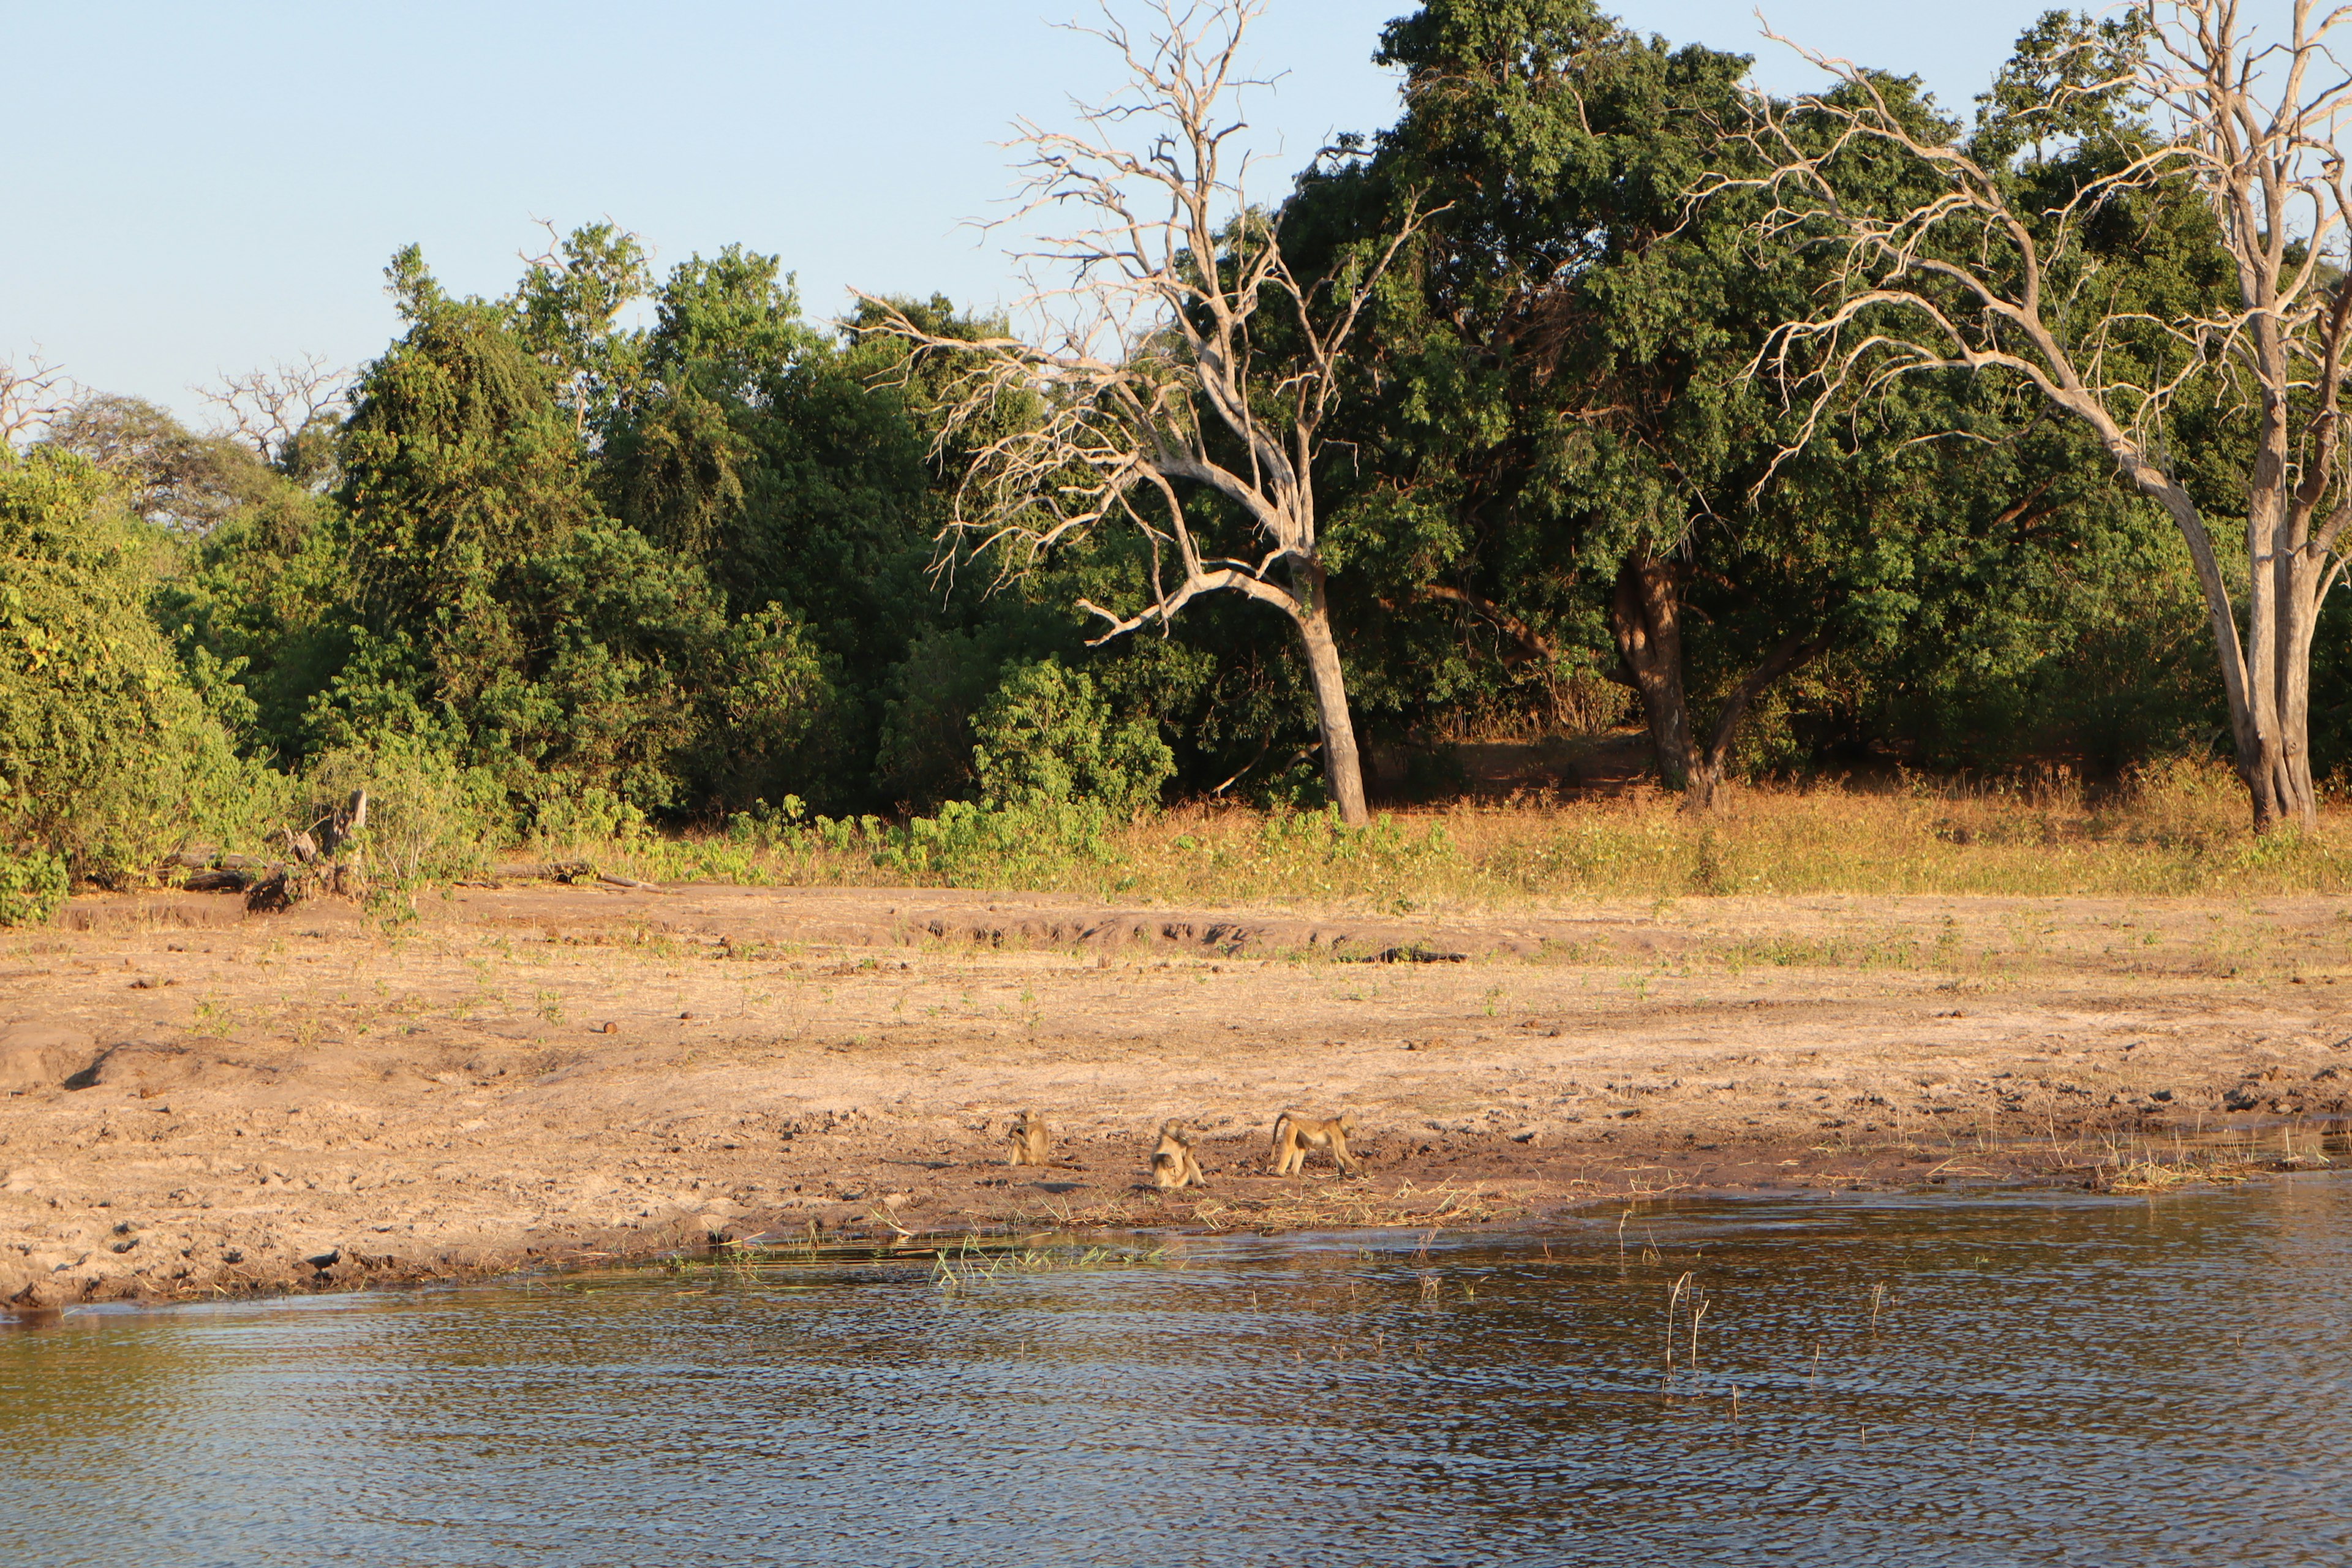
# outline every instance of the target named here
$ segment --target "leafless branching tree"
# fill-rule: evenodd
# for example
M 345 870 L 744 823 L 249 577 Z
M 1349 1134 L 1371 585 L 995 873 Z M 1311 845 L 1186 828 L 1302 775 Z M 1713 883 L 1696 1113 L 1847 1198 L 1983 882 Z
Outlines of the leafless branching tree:
M 2287 37 L 2261 41 L 2239 0 L 2146 0 L 2132 9 L 2139 46 L 2108 74 L 2065 72 L 2038 110 L 2054 124 L 2082 94 L 2123 94 L 2151 115 L 2154 134 L 2137 154 L 2046 210 L 2021 199 L 2011 171 L 1917 128 L 1862 68 L 1802 50 L 1839 88 L 1780 104 L 1758 96 L 1748 133 L 1769 173 L 1745 184 L 1769 193 L 1767 236 L 1827 246 L 1837 260 L 1819 313 L 1784 325 L 1758 363 L 1809 406 L 1809 435 L 1827 412 L 1888 376 L 1951 370 L 2012 374 L 2094 433 L 2128 483 L 2166 510 L 2186 542 L 2218 651 L 2240 772 L 2251 794 L 2255 829 L 2316 820 L 2308 748 L 2309 657 L 2318 611 L 2344 566 L 2337 546 L 2352 508 L 2341 407 L 2352 289 L 2338 287 L 2347 262 L 2347 167 L 2340 139 L 2352 101 L 2352 78 L 2333 50 L 2352 10 L 2293 0 Z M 2168 185 L 2208 205 L 2238 288 L 2227 309 L 2158 318 L 2100 306 L 2084 229 L 2120 197 Z M 2190 387 L 2244 407 L 2255 435 L 2243 481 L 2245 574 L 2226 568 L 2204 512 L 2167 458 L 2166 416 Z M 1854 152 L 1896 158 L 1932 186 L 1932 195 L 1902 212 L 1866 211 L 1841 201 L 1831 171 Z
M 0 446 L 16 447 L 46 429 L 54 417 L 79 395 L 79 388 L 66 373 L 36 352 L 23 366 L 0 359 Z
M 217 431 L 251 448 L 267 462 L 283 466 L 298 437 L 319 418 L 335 416 L 348 410 L 351 373 L 319 355 L 308 355 L 297 363 L 279 362 L 268 369 L 223 378 L 214 385 L 194 388 L 215 410 Z
M 1103 525 L 1131 527 L 1149 543 L 1150 566 L 1131 603 L 1077 605 L 1100 622 L 1097 642 L 1169 622 L 1199 595 L 1234 591 L 1286 615 L 1298 632 L 1318 710 L 1327 786 L 1347 822 L 1367 820 L 1357 745 L 1328 602 L 1313 479 L 1326 420 L 1340 390 L 1341 363 L 1378 281 L 1421 221 L 1411 212 L 1389 241 L 1331 279 L 1302 281 L 1284 259 L 1278 217 L 1252 205 L 1234 138 L 1245 128 L 1232 102 L 1241 89 L 1265 86 L 1242 75 L 1241 48 L 1263 0 L 1155 0 L 1139 34 L 1105 6 L 1103 26 L 1085 29 L 1118 52 L 1129 80 L 1111 99 L 1080 106 L 1076 131 L 1017 125 L 1024 181 L 1011 225 L 1045 214 L 1074 218 L 1022 258 L 1054 276 L 1022 301 L 1018 314 L 1045 323 L 1037 338 L 950 339 L 925 330 L 887 300 L 864 294 L 881 330 L 955 363 L 940 448 L 976 445 L 941 543 L 943 567 L 973 554 L 993 557 L 1001 583 L 1031 572 L 1055 545 Z M 1228 554 L 1199 535 L 1207 496 L 1244 518 L 1251 543 Z M 1270 371 L 1257 363 L 1260 310 L 1283 312 L 1283 360 Z M 1007 434 L 993 431 L 1008 404 L 1034 402 L 1038 413 Z

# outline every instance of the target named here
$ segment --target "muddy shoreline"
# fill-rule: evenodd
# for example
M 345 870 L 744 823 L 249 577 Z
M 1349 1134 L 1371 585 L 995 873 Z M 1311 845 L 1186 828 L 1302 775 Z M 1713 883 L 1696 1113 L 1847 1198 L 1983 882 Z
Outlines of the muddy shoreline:
M 1113 909 L 1048 897 L 901 889 L 593 889 L 515 883 L 426 900 L 417 922 L 388 935 L 330 900 L 256 914 L 232 896 L 184 894 L 77 899 L 55 928 L 0 932 L 0 1307 L 27 1312 L 82 1302 L 363 1287 L 636 1258 L 774 1235 L 845 1243 L 992 1230 L 1507 1224 L 1644 1194 L 1992 1181 L 2156 1182 L 2215 1142 L 2256 1140 L 2262 1164 L 2317 1169 L 2320 1131 L 2352 1109 L 2352 935 L 2336 900 L 1722 899 L 1398 915 L 1360 910 Z M 1351 1110 L 1367 1174 L 1262 1175 L 1274 1115 Z M 1198 1128 L 1208 1191 L 1164 1197 L 1145 1180 L 1152 1128 L 1170 1116 Z M 1029 1106 L 1055 1126 L 1055 1166 L 1007 1168 L 1001 1133 Z

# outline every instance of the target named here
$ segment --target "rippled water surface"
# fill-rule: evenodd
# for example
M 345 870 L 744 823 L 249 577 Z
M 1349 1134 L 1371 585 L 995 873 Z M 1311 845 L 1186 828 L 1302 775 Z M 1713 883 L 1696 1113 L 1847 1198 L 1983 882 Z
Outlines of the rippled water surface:
M 2053 1196 L 1799 1199 L 1671 1205 L 1499 1241 L 1374 1234 L 1123 1242 L 1124 1263 L 1066 1250 L 971 1269 L 945 1289 L 929 1261 L 795 1263 L 147 1312 L 96 1311 L 0 1336 L 0 1563 L 10 1564 L 1237 1563 L 2352 1564 L 2352 1180 L 2326 1177 L 2147 1201 Z

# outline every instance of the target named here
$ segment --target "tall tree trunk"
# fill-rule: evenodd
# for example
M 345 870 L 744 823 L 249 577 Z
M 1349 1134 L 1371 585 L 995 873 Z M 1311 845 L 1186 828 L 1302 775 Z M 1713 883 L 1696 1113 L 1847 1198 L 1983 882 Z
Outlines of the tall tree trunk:
M 2284 391 L 2292 375 L 2273 320 L 2255 317 L 2252 347 L 2264 389 L 2250 482 L 2247 534 L 2250 563 L 2246 681 L 2254 745 L 2250 758 L 2241 745 L 2241 772 L 2249 775 L 2257 834 L 2288 824 L 2307 829 L 2316 826 L 2316 804 L 2308 769 L 2308 657 L 2316 612 L 2314 556 L 2297 537 L 2293 489 L 2291 414 Z
M 2282 762 L 2279 784 L 2285 817 L 2308 830 L 2317 826 L 2316 794 L 2312 779 L 2309 738 L 2310 661 L 2319 607 L 2319 585 L 2326 560 L 2298 550 L 2282 573 L 2279 696 Z
M 2187 543 L 2206 605 L 2230 720 L 2236 771 L 2248 792 L 2256 834 L 2266 833 L 2285 822 L 2315 826 L 2315 799 L 2310 787 L 2307 730 L 2309 652 L 2317 608 L 2316 579 L 2302 551 L 2280 550 L 2283 460 L 2272 452 L 2257 457 L 2251 487 L 2245 539 L 2252 562 L 2242 637 L 2227 584 L 2199 507 L 2177 481 L 2116 437 L 2107 442 L 2141 493 L 2166 508 Z M 2277 563 L 2273 571 L 2262 569 L 2265 559 Z
M 1293 576 L 1306 612 L 1295 617 L 1304 645 L 1318 710 L 1328 790 L 1346 825 L 1361 826 L 1369 822 L 1359 752 L 1339 651 L 1331 630 L 1323 573 L 1318 568 L 1303 568 Z
M 2247 773 L 2257 833 L 2266 832 L 2284 821 L 2290 807 L 2281 789 L 2284 763 L 2280 721 L 2281 675 L 2280 620 L 2284 606 L 2288 563 L 2278 557 L 2284 536 L 2284 431 L 2282 418 L 2266 402 L 2252 471 L 2246 527 L 2249 562 L 2246 657 L 2252 753 L 2241 758 L 2242 772 Z
M 1685 793 L 1685 806 L 1700 811 L 1712 805 L 1717 780 L 1696 752 L 1684 682 L 1679 619 L 1679 584 L 1671 564 L 1646 555 L 1627 557 L 1621 567 L 1611 600 L 1611 628 L 1628 680 L 1641 698 L 1663 781 L 1671 789 Z

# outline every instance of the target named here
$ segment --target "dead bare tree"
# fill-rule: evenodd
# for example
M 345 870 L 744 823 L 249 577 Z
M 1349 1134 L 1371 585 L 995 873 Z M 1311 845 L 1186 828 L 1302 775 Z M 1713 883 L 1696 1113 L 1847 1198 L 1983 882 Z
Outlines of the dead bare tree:
M 76 399 L 80 390 L 66 373 L 36 352 L 23 366 L 0 359 L 0 446 L 13 447 L 45 430 L 55 416 Z
M 267 462 L 283 466 L 296 441 L 316 420 L 348 410 L 351 373 L 319 355 L 307 355 L 298 363 L 279 362 L 270 368 L 223 378 L 215 384 L 193 389 L 217 411 L 215 421 L 219 432 L 251 448 Z
M 1241 89 L 1266 85 L 1240 75 L 1241 46 L 1263 0 L 1153 0 L 1139 37 L 1106 6 L 1097 36 L 1119 55 L 1129 80 L 1111 99 L 1080 106 L 1076 132 L 1017 125 L 1024 179 L 1013 225 L 1044 213 L 1078 215 L 1068 230 L 1042 238 L 1021 259 L 1058 275 L 1023 300 L 1018 312 L 1045 323 L 1037 342 L 1009 335 L 966 341 L 927 331 L 890 301 L 863 293 L 879 330 L 953 363 L 939 451 L 977 442 L 941 542 L 943 568 L 965 555 L 993 555 L 1001 584 L 1032 571 L 1054 546 L 1105 524 L 1134 527 L 1149 543 L 1150 563 L 1137 600 L 1123 608 L 1077 602 L 1103 624 L 1095 644 L 1171 619 L 1198 595 L 1235 591 L 1284 614 L 1298 632 L 1318 707 L 1327 786 L 1345 822 L 1368 821 L 1357 744 L 1328 601 L 1313 478 L 1324 423 L 1339 395 L 1343 358 L 1377 282 L 1422 220 L 1410 209 L 1395 236 L 1333 278 L 1302 282 L 1284 259 L 1278 217 L 1252 206 L 1244 184 L 1249 160 L 1228 156 L 1228 142 L 1245 128 L 1230 103 Z M 1205 491 L 1244 517 L 1253 542 L 1244 554 L 1203 546 L 1185 498 Z M 1269 304 L 1288 317 L 1283 362 L 1264 378 L 1255 361 L 1257 312 Z M 993 433 L 1008 403 L 1034 404 L 1038 413 L 1009 434 Z
M 2352 79 L 2331 48 L 2352 10 L 2293 0 L 2288 37 L 2261 43 L 2238 0 L 2143 0 L 2131 13 L 2137 47 L 2101 71 L 2063 73 L 2037 110 L 2054 125 L 2086 94 L 2122 94 L 2153 116 L 2152 135 L 2135 154 L 2045 211 L 2020 202 L 2011 171 L 1907 122 L 1874 77 L 1848 62 L 1799 51 L 1838 80 L 1837 91 L 1780 103 L 1756 97 L 1748 134 L 1769 171 L 1759 178 L 1719 182 L 1769 192 L 1766 237 L 1825 246 L 1834 259 L 1819 313 L 1782 326 L 1756 364 L 1808 403 L 1807 438 L 1832 407 L 1891 376 L 1949 370 L 2014 374 L 2092 431 L 2131 486 L 2166 510 L 2185 541 L 2206 605 L 2256 831 L 2316 820 L 2308 748 L 2309 659 L 2317 613 L 2344 566 L 2336 547 L 2352 510 L 2341 406 L 2352 290 L 2338 286 L 2347 265 L 2347 163 L 2338 138 L 2352 104 Z M 2168 186 L 2203 200 L 2237 281 L 2229 308 L 2162 318 L 2100 306 L 2084 227 L 2124 195 Z M 2246 564 L 2243 630 L 2206 517 L 2166 457 L 2166 416 L 2190 387 L 2239 405 L 2252 417 L 2252 454 L 2243 477 Z M 1895 157 L 1933 187 L 1927 198 L 1891 215 L 1842 202 L 1832 172 L 1854 151 Z

